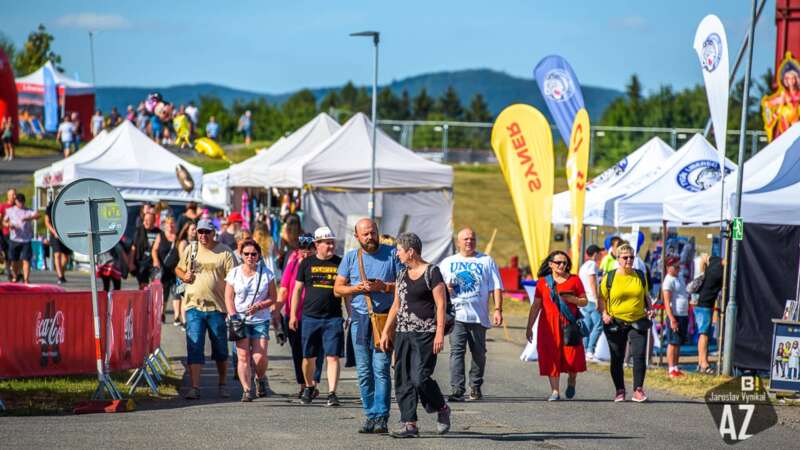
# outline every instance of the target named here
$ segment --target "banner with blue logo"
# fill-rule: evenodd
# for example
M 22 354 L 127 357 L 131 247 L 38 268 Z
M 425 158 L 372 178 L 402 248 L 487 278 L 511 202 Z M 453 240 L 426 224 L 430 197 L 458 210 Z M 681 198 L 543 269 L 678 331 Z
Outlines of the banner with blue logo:
M 725 30 L 719 18 L 713 14 L 705 17 L 698 26 L 694 39 L 693 46 L 698 56 L 704 79 L 713 129 L 718 152 L 719 167 L 724 166 L 725 162 L 729 93 L 729 69 L 728 46 Z M 725 213 L 721 210 L 721 215 Z
M 571 139 L 571 133 L 575 117 L 578 111 L 584 107 L 584 101 L 578 80 L 573 70 L 569 64 L 563 57 L 556 55 L 549 55 L 542 59 L 534 69 L 534 77 L 562 138 L 565 143 L 569 143 Z
M 52 70 L 49 64 L 47 64 L 43 67 L 44 89 L 44 125 L 47 132 L 53 133 L 57 131 L 58 125 L 58 103 L 57 88 Z

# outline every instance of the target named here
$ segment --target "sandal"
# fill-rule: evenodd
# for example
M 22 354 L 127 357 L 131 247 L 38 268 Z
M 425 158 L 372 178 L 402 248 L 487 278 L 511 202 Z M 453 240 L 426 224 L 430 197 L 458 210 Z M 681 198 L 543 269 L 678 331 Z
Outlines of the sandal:
M 709 366 L 707 366 L 704 368 L 700 366 L 699 365 L 697 369 L 698 373 L 700 373 L 710 375 L 714 375 L 715 373 L 715 371 Z

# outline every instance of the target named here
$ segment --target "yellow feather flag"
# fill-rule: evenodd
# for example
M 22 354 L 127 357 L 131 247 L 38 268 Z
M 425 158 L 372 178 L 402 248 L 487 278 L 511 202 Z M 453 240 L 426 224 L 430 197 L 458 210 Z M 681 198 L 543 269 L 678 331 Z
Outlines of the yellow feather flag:
M 492 129 L 491 143 L 508 186 L 516 212 L 531 267 L 535 267 L 546 258 L 549 250 L 551 229 L 551 217 L 554 179 L 554 162 L 552 136 L 548 122 L 542 113 L 529 105 L 515 104 L 504 109 L 497 118 Z
M 590 145 L 590 125 L 588 113 L 585 108 L 581 108 L 577 113 L 573 122 L 568 155 L 566 165 L 566 174 L 570 196 L 572 216 L 570 230 L 571 258 L 573 262 L 572 267 L 572 273 L 577 274 L 581 253 L 581 242 L 583 230 L 584 208 Z

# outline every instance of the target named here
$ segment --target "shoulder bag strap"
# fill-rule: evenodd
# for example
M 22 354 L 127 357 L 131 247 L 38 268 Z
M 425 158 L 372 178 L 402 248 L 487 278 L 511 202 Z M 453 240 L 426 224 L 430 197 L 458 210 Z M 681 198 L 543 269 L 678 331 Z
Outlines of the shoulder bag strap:
M 359 248 L 357 255 L 359 270 L 360 278 L 362 282 L 367 280 L 363 260 L 363 249 Z M 373 309 L 370 293 L 366 292 L 363 294 L 366 300 L 369 315 L 372 315 Z
M 549 274 L 546 278 L 550 292 L 550 296 L 551 300 L 558 306 L 561 313 L 564 318 L 571 323 L 576 323 L 576 319 L 564 301 L 560 297 L 557 292 L 556 288 L 556 284 L 554 278 Z
M 252 299 L 251 305 L 255 303 L 260 287 L 260 283 L 262 275 L 262 268 L 260 260 L 257 264 L 257 268 L 256 269 L 258 274 L 256 286 L 256 289 L 253 296 L 253 301 Z

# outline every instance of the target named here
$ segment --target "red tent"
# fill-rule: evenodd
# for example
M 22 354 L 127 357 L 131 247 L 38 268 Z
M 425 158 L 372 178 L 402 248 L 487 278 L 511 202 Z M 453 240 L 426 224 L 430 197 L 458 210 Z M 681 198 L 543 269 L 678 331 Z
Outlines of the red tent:
M 44 66 L 31 74 L 16 79 L 19 109 L 33 115 L 43 116 L 44 94 L 44 67 L 48 66 L 52 71 L 58 94 L 59 117 L 67 113 L 78 112 L 81 125 L 81 138 L 86 141 L 91 140 L 91 130 L 90 123 L 95 107 L 95 87 L 91 84 L 81 82 L 67 77 L 56 69 L 49 60 Z
M 19 129 L 18 125 L 17 92 L 12 68 L 6 54 L 0 48 L 0 118 L 12 117 L 14 122 L 14 141 L 18 143 L 18 133 Z

